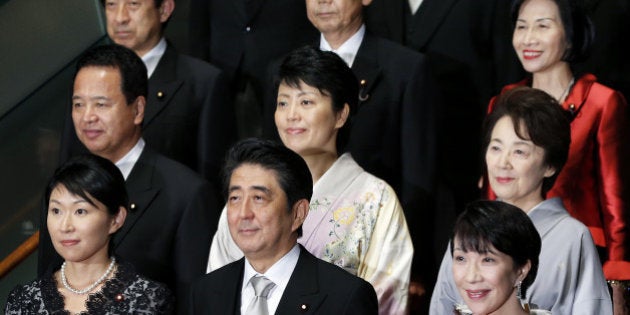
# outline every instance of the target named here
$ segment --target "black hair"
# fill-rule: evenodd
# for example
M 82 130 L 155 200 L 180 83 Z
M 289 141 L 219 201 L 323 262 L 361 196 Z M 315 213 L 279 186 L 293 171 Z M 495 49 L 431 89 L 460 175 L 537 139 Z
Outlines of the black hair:
M 492 247 L 504 254 L 510 256 L 514 263 L 515 269 L 523 266 L 530 260 L 531 268 L 526 277 L 522 280 L 521 289 L 521 296 L 525 296 L 526 290 L 535 280 L 539 263 L 539 256 L 541 249 L 541 239 L 533 223 L 524 211 L 517 207 L 500 201 L 476 201 L 467 205 L 464 212 L 459 216 L 455 224 L 451 238 L 451 255 L 453 254 L 454 240 L 457 239 L 461 250 L 465 252 L 473 251 L 483 254 L 488 253 Z
M 80 70 L 87 67 L 110 67 L 118 70 L 121 78 L 121 89 L 129 106 L 140 96 L 146 97 L 148 93 L 148 79 L 146 66 L 140 58 L 131 50 L 123 46 L 115 44 L 108 44 L 110 45 L 97 46 L 90 49 L 85 52 L 80 56 L 76 66 L 75 79 Z
M 104 158 L 91 154 L 86 154 L 73 157 L 56 169 L 46 188 L 45 195 L 46 208 L 49 208 L 50 197 L 53 191 L 61 185 L 71 194 L 81 197 L 87 202 L 96 207 L 96 201 L 102 203 L 106 208 L 109 215 L 114 216 L 118 214 L 121 206 L 128 210 L 129 199 L 123 176 L 118 168 L 110 161 Z M 109 249 L 110 255 L 113 250 L 110 238 L 110 245 Z
M 530 140 L 544 150 L 544 165 L 555 168 L 555 173 L 551 176 L 543 179 L 542 190 L 542 197 L 545 198 L 546 194 L 552 187 L 558 175 L 567 161 L 571 139 L 569 112 L 563 109 L 556 99 L 541 90 L 523 86 L 514 88 L 499 95 L 493 110 L 486 118 L 483 125 L 483 155 L 487 151 L 491 138 L 492 132 L 498 120 L 505 116 L 510 116 L 516 135 L 523 140 Z M 485 167 L 485 159 L 483 159 Z
M 310 201 L 312 194 L 312 189 L 313 183 L 312 176 L 305 161 L 297 154 L 280 143 L 274 141 L 251 138 L 240 141 L 236 144 L 228 151 L 223 171 L 223 183 L 224 193 L 227 198 L 230 181 L 233 171 L 237 168 L 245 164 L 258 165 L 266 169 L 274 172 L 279 185 L 285 193 L 287 197 L 288 211 L 291 211 L 296 202 L 303 199 Z M 302 227 L 298 227 L 298 237 L 302 235 Z
M 298 88 L 302 82 L 312 87 L 316 88 L 323 94 L 331 97 L 333 110 L 336 114 L 343 110 L 345 104 L 348 104 L 350 111 L 345 125 L 339 129 L 336 141 L 337 149 L 338 153 L 344 152 L 345 147 L 348 141 L 351 127 L 351 119 L 358 105 L 359 85 L 357 78 L 345 62 L 335 53 L 328 51 L 323 51 L 317 48 L 310 46 L 305 46 L 294 50 L 285 57 L 276 76 L 275 82 L 275 95 L 277 95 L 279 84 L 284 83 L 291 87 Z
M 562 58 L 563 61 L 573 64 L 587 59 L 591 51 L 595 35 L 595 28 L 591 20 L 586 13 L 586 11 L 581 2 L 577 0 L 551 0 L 557 5 L 568 46 Z M 522 4 L 528 0 L 514 0 L 512 3 L 511 14 L 513 26 L 516 24 Z

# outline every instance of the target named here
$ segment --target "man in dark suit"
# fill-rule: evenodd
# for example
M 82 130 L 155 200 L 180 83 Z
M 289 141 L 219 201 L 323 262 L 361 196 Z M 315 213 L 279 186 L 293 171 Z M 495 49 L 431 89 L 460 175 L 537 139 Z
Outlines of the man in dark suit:
M 261 134 L 261 117 L 263 100 L 270 91 L 265 91 L 267 75 L 268 63 L 281 57 L 293 49 L 313 42 L 317 37 L 317 32 L 307 20 L 304 0 L 190 0 L 190 31 L 191 53 L 195 56 L 208 61 L 222 69 L 228 75 L 237 113 L 240 138 Z
M 120 0 L 103 1 L 105 11 L 108 35 L 116 43 L 133 50 L 143 61 L 148 68 L 149 88 L 143 124 L 143 138 L 156 151 L 182 163 L 201 174 L 205 178 L 213 182 L 218 177 L 223 157 L 229 146 L 236 138 L 235 118 L 232 105 L 229 100 L 227 89 L 227 80 L 219 69 L 201 60 L 180 54 L 176 50 L 163 36 L 166 25 L 175 8 L 175 0 L 140 0 L 132 2 Z M 78 145 L 71 126 L 67 123 L 66 138 L 72 139 L 69 145 L 63 145 L 71 150 L 65 153 L 70 156 Z
M 378 314 L 378 307 L 376 295 L 370 284 L 338 267 L 318 259 L 296 242 L 302 231 L 302 225 L 309 211 L 309 200 L 312 194 L 312 178 L 305 161 L 298 155 L 279 143 L 254 139 L 247 139 L 235 145 L 228 154 L 225 167 L 225 190 L 228 194 L 227 213 L 229 230 L 236 244 L 243 252 L 245 257 L 203 276 L 200 280 L 193 284 L 189 301 L 188 314 Z
M 433 222 L 426 222 L 436 230 L 431 237 L 435 244 L 435 257 L 438 265 L 448 241 L 448 232 L 458 213 L 469 202 L 478 198 L 480 193 L 476 186 L 481 174 L 481 126 L 490 98 L 499 93 L 504 85 L 518 81 L 525 77 L 511 44 L 512 30 L 509 13 L 511 0 L 374 0 L 364 11 L 367 29 L 376 34 L 392 40 L 425 54 L 429 70 L 436 81 L 436 90 L 440 95 L 441 103 L 435 119 L 438 127 L 436 171 L 439 175 L 436 193 L 436 212 Z
M 142 125 L 146 104 L 147 85 L 146 66 L 133 51 L 119 45 L 108 45 L 92 48 L 79 59 L 74 81 L 72 115 L 76 133 L 81 142 L 92 153 L 108 159 L 117 165 L 125 178 L 130 199 L 129 212 L 123 227 L 113 236 L 114 253 L 134 265 L 139 273 L 154 280 L 164 283 L 175 292 L 179 303 L 185 295 L 192 280 L 204 274 L 208 255 L 208 245 L 216 227 L 219 207 L 210 184 L 186 167 L 155 152 L 142 138 Z M 56 265 L 59 258 L 52 246 L 45 222 L 46 215 L 42 215 L 39 255 L 39 274 Z M 184 302 L 177 306 L 185 306 Z

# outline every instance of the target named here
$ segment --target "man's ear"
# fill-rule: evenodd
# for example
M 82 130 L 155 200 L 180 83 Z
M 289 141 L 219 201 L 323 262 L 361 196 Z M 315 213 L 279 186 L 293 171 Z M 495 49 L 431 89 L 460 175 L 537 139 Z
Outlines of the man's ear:
M 146 98 L 143 96 L 138 96 L 134 102 L 131 106 L 134 106 L 134 124 L 139 125 L 141 125 L 143 121 L 144 117 L 144 113 L 146 105 Z
M 307 215 L 308 215 L 310 205 L 308 200 L 304 199 L 300 199 L 294 204 L 293 209 L 293 220 L 292 231 L 296 231 L 302 224 L 305 220 Z
M 159 8 L 160 18 L 160 22 L 163 23 L 165 22 L 169 19 L 173 12 L 175 8 L 175 4 L 174 0 L 163 0 Z

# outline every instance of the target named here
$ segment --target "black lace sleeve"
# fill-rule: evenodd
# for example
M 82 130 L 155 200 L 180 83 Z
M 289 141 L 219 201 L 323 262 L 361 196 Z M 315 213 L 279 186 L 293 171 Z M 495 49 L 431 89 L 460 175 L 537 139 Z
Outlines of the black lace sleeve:
M 45 308 L 41 293 L 39 280 L 36 280 L 28 284 L 16 287 L 12 290 L 7 299 L 7 303 L 5 309 L 5 314 L 48 314 Z

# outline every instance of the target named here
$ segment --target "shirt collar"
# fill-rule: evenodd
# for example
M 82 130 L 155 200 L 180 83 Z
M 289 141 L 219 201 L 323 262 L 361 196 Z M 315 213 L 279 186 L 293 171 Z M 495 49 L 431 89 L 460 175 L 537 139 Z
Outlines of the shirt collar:
M 320 35 L 320 49 L 324 51 L 332 51 L 339 55 L 346 63 L 350 67 L 352 67 L 355 58 L 357 54 L 365 34 L 365 24 L 363 24 L 357 32 L 345 42 L 337 49 L 333 50 L 329 43 L 325 39 L 323 34 Z
M 147 69 L 148 77 L 152 77 L 151 76 L 157 67 L 157 66 L 161 58 L 165 52 L 167 47 L 166 39 L 163 36 L 155 47 L 154 47 L 148 52 L 143 56 L 141 58 L 145 65 Z
M 139 158 L 145 146 L 145 142 L 141 137 L 134 147 L 124 156 L 118 161 L 115 164 L 119 169 L 123 175 L 125 181 L 128 177 Z
M 292 249 L 279 260 L 270 267 L 263 275 L 276 284 L 276 288 L 285 288 L 296 265 L 300 254 L 300 246 L 296 243 Z M 249 285 L 251 278 L 257 275 L 262 275 L 255 271 L 247 259 L 245 258 L 244 280 L 242 289 Z M 270 292 L 270 296 L 273 292 L 275 289 Z

